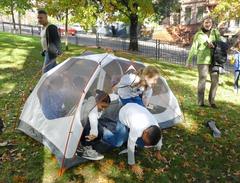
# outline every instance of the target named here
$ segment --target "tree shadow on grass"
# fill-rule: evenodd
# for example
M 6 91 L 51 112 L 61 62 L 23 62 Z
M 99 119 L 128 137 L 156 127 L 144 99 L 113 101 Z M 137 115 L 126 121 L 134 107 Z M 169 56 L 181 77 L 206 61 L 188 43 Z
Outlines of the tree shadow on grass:
M 6 147 L 0 149 L 0 154 L 3 159 L 3 163 L 0 166 L 0 182 L 38 182 L 51 181 L 53 182 L 58 181 L 67 182 L 75 177 L 71 172 L 65 173 L 63 177 L 58 177 L 58 170 L 60 168 L 56 162 L 51 160 L 51 153 L 43 147 L 44 146 L 19 131 L 14 129 L 15 124 L 17 124 L 19 119 L 17 119 L 19 110 L 24 106 L 20 103 L 24 95 L 28 97 L 31 91 L 35 86 L 41 76 L 41 68 L 43 63 L 43 59 L 40 55 L 41 48 L 40 47 L 40 40 L 37 38 L 4 34 L 4 39 L 1 33 L 0 36 L 0 42 L 3 43 L 0 48 L 5 50 L 4 55 L 8 59 L 2 58 L 1 63 L 10 65 L 0 67 L 0 87 L 2 88 L 11 84 L 12 88 L 5 89 L 5 91 L 0 94 L 0 116 L 5 120 L 6 130 L 1 136 L 1 142 L 7 140 L 16 145 L 9 149 Z M 84 51 L 84 47 L 71 46 L 70 50 L 63 55 L 60 59 L 60 62 L 69 57 L 79 55 Z M 16 61 L 23 61 L 19 64 L 16 64 Z
M 0 115 L 3 119 L 7 128 L 1 135 L 1 141 L 8 141 L 13 145 L 0 148 L 1 163 L 0 168 L 0 182 L 42 182 L 42 178 L 44 169 L 43 165 L 44 163 L 44 147 L 34 140 L 24 135 L 20 132 L 14 129 L 15 123 L 18 122 L 17 116 L 18 109 L 24 106 L 20 106 L 20 101 L 22 100 L 23 94 L 29 95 L 29 84 L 33 87 L 36 83 L 33 78 L 41 67 L 42 63 L 38 61 L 42 59 L 40 55 L 38 54 L 40 50 L 40 43 L 34 38 L 29 37 L 25 38 L 14 35 L 4 34 L 4 39 L 1 33 L 0 38 L 1 46 L 6 57 L 10 57 L 4 63 L 5 57 L 1 60 L 2 64 L 6 63 L 10 65 L 6 67 L 0 68 L 1 77 L 0 80 L 0 87 L 3 88 L 11 84 L 14 86 L 14 87 L 0 94 Z M 22 62 L 17 65 L 18 60 Z

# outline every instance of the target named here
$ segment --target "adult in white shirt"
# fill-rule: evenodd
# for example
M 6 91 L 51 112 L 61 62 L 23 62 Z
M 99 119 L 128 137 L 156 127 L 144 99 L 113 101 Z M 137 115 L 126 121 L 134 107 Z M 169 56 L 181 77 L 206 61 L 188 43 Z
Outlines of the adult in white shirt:
M 144 107 L 135 103 L 129 103 L 124 106 L 123 106 L 119 112 L 119 118 L 120 122 L 129 128 L 129 134 L 127 146 L 128 150 L 128 164 L 130 165 L 134 165 L 135 163 L 135 158 L 134 154 L 135 150 L 135 146 L 137 145 L 137 141 L 140 137 L 141 138 L 144 144 L 144 146 L 156 146 L 157 149 L 160 150 L 162 145 L 162 137 L 161 130 L 159 126 L 155 117 Z

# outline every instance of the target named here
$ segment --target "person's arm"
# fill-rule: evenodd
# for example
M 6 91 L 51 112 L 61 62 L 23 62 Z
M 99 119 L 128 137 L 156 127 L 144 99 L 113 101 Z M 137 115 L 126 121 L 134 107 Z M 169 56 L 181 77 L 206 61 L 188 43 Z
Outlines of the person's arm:
M 163 143 L 162 144 L 163 137 L 161 137 L 161 138 L 156 146 L 155 145 L 156 150 L 161 150 Z
M 88 116 L 90 124 L 90 131 L 89 135 L 92 135 L 96 137 L 98 136 L 98 114 L 97 107 L 95 107 L 89 114 Z
M 128 141 L 128 146 L 127 144 L 128 148 L 128 164 L 130 165 L 134 165 L 135 163 L 135 154 L 134 156 L 135 151 L 135 147 L 137 139 L 137 138 L 132 135 L 133 131 L 130 130 L 132 129 L 130 129 Z
M 153 92 L 152 88 L 148 87 L 148 89 L 147 90 L 143 92 L 143 102 L 145 106 L 148 106 L 150 101 L 150 99 L 152 96 Z
M 192 62 L 193 56 L 197 54 L 198 44 L 198 35 L 197 33 L 194 37 L 192 45 L 187 59 L 186 62 L 186 66 L 189 66 L 191 61 L 192 64 Z
M 120 81 L 117 85 L 119 88 L 123 87 L 127 87 L 135 84 L 139 82 L 140 80 L 140 78 L 134 74 L 125 74 L 127 75 L 123 75 Z

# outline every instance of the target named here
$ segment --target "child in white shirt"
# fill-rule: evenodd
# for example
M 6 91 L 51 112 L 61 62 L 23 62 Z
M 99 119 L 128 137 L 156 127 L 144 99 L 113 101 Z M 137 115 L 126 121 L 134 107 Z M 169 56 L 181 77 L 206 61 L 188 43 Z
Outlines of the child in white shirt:
M 95 138 L 97 141 L 97 137 L 100 136 L 98 130 L 98 121 L 102 114 L 103 110 L 104 110 L 108 107 L 109 107 L 111 100 L 109 95 L 105 92 L 100 90 L 96 90 L 96 97 L 89 97 L 89 98 L 85 103 L 82 110 L 81 111 L 81 121 L 84 127 L 84 128 L 81 139 L 81 145 L 78 149 L 77 152 L 83 157 L 90 160 L 99 160 L 104 158 L 105 157 L 92 149 L 92 143 L 93 145 Z
M 152 66 L 149 66 L 145 68 L 140 70 L 136 73 L 132 73 L 123 75 L 120 81 L 117 85 L 118 90 L 118 94 L 120 97 L 122 104 L 124 105 L 128 103 L 136 103 L 143 106 L 147 106 L 151 97 L 153 92 L 152 88 L 154 84 L 156 84 L 159 77 L 159 72 L 156 68 Z

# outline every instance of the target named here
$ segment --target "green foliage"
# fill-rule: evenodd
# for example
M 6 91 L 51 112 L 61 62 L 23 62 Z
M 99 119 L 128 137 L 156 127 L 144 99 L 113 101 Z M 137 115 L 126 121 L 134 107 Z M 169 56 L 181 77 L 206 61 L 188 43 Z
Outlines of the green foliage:
M 73 11 L 73 10 L 79 6 L 84 6 L 85 4 L 85 0 L 39 0 L 35 5 L 36 7 L 45 9 L 48 13 L 49 15 L 59 17 L 61 19 L 63 19 L 65 15 L 65 12 L 68 8 L 69 14 Z
M 180 11 L 181 6 L 179 0 L 157 0 L 155 1 L 154 1 L 153 5 L 155 13 L 154 18 L 155 16 L 155 21 L 157 22 L 161 22 L 164 18 L 169 16 L 171 13 L 175 12 L 179 13 Z
M 98 10 L 96 6 L 92 5 L 87 5 L 89 6 L 77 6 L 72 13 L 72 15 L 71 22 L 78 23 L 79 23 L 82 28 L 87 31 L 96 25 L 96 23 L 98 16 L 97 14 Z
M 17 10 L 17 11 L 22 13 L 23 15 L 27 9 L 31 9 L 31 1 L 27 0 L 1 0 L 0 3 L 0 11 L 1 9 L 3 13 L 7 14 L 11 14 L 11 7 L 13 10 Z
M 88 30 L 92 28 L 96 23 L 96 22 L 98 15 L 96 14 L 98 11 L 97 7 L 89 1 L 85 0 L 41 0 L 35 5 L 39 8 L 43 8 L 47 11 L 49 15 L 56 17 L 59 21 L 63 21 L 65 19 L 66 15 L 66 9 L 69 16 L 69 22 L 75 23 L 79 23 L 85 30 Z
M 130 22 L 130 18 L 131 14 L 137 14 L 138 16 L 139 22 L 143 22 L 145 18 L 147 18 L 152 15 L 153 15 L 154 11 L 153 10 L 152 1 L 150 0 L 144 0 L 146 1 L 138 0 L 128 0 L 130 1 L 124 0 L 98 0 L 100 1 L 95 0 L 95 2 L 99 7 L 103 11 L 104 11 L 108 21 L 115 21 L 117 20 L 122 21 L 128 23 Z
M 215 8 L 213 12 L 213 16 L 214 14 L 220 20 L 228 20 L 240 18 L 240 1 L 238 0 L 218 0 L 218 4 Z

